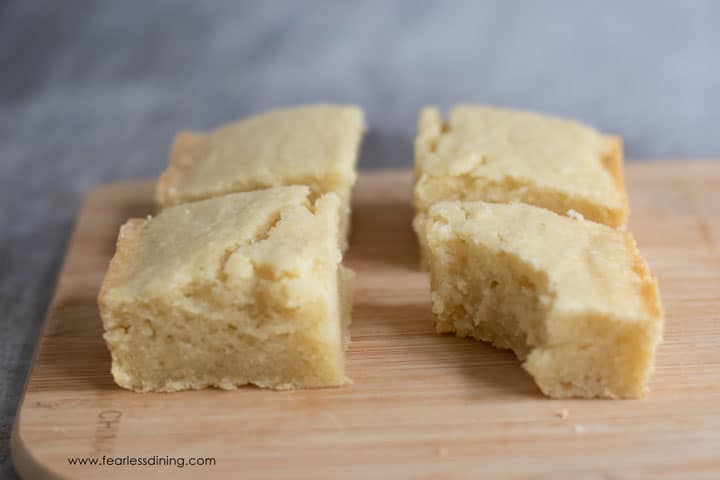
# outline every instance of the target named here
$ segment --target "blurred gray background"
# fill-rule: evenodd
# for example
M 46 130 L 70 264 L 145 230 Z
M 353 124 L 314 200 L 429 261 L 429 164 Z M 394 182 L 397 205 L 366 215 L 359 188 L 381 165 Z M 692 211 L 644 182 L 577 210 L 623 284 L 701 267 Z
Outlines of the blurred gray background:
M 720 1 L 383 1 L 154 1 L 0 0 L 0 478 L 13 475 L 9 459 L 8 437 L 27 368 L 67 240 L 82 194 L 100 182 L 157 175 L 165 165 L 167 147 L 176 129 L 203 129 L 275 106 L 322 101 L 359 103 L 366 110 L 370 127 L 361 159 L 361 168 L 409 166 L 412 160 L 411 145 L 418 109 L 429 102 L 445 108 L 460 100 L 526 108 L 576 118 L 625 137 L 627 156 L 634 160 L 676 159 L 720 157 Z

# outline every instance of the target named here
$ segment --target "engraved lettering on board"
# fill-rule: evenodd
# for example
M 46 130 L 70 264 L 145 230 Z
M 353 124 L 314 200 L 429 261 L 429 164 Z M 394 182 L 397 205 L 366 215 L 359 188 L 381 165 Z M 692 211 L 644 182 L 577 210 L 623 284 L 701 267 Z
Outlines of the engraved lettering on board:
M 122 415 L 121 411 L 113 409 L 109 409 L 98 412 L 94 441 L 94 451 L 96 455 L 107 454 L 112 453 L 112 447 L 117 435 L 118 429 Z

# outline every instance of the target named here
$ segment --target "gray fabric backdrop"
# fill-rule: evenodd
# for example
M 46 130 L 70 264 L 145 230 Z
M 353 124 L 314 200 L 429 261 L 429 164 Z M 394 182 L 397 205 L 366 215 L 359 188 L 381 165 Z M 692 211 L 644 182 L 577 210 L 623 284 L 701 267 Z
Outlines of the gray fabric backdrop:
M 175 129 L 204 128 L 274 106 L 317 101 L 355 102 L 366 108 L 370 129 L 360 164 L 364 168 L 411 165 L 411 140 L 419 107 L 430 102 L 446 108 L 458 100 L 522 107 L 577 118 L 625 137 L 628 156 L 635 159 L 706 157 L 720 154 L 720 59 L 720 2 L 714 1 L 428 1 L 164 1 L 0 0 L 0 477 L 12 475 L 8 454 L 8 439 L 20 391 L 69 232 L 83 193 L 100 182 L 157 175 L 164 166 L 167 147 Z

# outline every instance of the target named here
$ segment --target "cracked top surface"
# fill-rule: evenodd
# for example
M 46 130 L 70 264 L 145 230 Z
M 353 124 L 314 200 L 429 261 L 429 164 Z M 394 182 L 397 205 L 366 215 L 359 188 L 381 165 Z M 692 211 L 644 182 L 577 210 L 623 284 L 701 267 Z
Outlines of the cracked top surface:
M 619 211 L 627 209 L 621 169 L 621 147 L 619 138 L 603 134 L 592 128 L 573 121 L 523 111 L 474 105 L 457 105 L 452 109 L 448 121 L 444 122 L 439 111 L 434 108 L 425 108 L 421 114 L 416 142 L 416 172 L 420 184 L 452 177 L 465 177 L 498 184 L 511 182 L 515 188 L 562 192 L 567 195 L 586 199 Z M 431 204 L 439 199 L 427 199 Z
M 454 202 L 435 203 L 429 210 L 425 230 L 430 246 L 458 241 L 473 245 L 481 245 L 499 256 L 511 255 L 545 278 L 548 290 L 554 295 L 554 311 L 558 313 L 598 315 L 624 322 L 656 322 L 663 316 L 655 279 L 651 276 L 646 263 L 640 256 L 634 239 L 630 234 L 594 222 L 565 217 L 544 209 L 524 204 L 497 204 L 481 202 Z
M 311 203 L 309 187 L 303 186 L 290 186 L 222 196 L 197 202 L 170 207 L 147 219 L 131 219 L 121 227 L 116 250 L 99 296 L 106 300 L 128 301 L 174 294 L 190 284 L 221 286 L 238 292 L 250 288 L 258 282 L 281 283 L 285 280 L 303 282 L 312 277 L 323 283 L 335 275 L 341 256 L 338 244 L 339 198 L 331 192 Z
M 176 138 L 170 156 L 169 166 L 158 182 L 156 201 L 161 207 L 210 197 L 221 194 L 292 184 L 308 184 L 316 194 L 333 191 L 344 197 L 356 179 L 355 166 L 361 138 L 365 127 L 363 113 L 358 107 L 347 105 L 308 105 L 262 113 L 221 127 L 208 133 L 180 132 Z

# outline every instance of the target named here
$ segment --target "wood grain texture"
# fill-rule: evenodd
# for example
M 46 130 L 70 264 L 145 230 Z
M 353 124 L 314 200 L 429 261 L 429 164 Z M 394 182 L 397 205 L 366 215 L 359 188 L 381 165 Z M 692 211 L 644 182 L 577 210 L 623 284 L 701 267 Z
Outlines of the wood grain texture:
M 27 478 L 196 478 L 200 477 L 285 478 L 573 478 L 614 479 L 720 477 L 720 164 L 650 164 L 628 166 L 627 177 L 632 209 L 631 228 L 660 283 L 667 319 L 665 341 L 659 349 L 650 395 L 642 400 L 553 400 L 544 398 L 512 354 L 475 341 L 433 334 L 426 276 L 417 269 L 417 246 L 411 229 L 410 172 L 363 173 L 355 193 L 351 246 L 345 261 L 358 272 L 348 370 L 355 383 L 346 388 L 276 392 L 247 387 L 234 392 L 211 390 L 166 394 L 137 394 L 115 387 L 109 374 L 110 360 L 102 339 L 95 297 L 114 246 L 119 225 L 132 216 L 143 216 L 151 211 L 151 185 L 143 182 L 105 186 L 90 194 L 80 215 L 30 375 L 13 434 L 13 455 L 18 471 Z M 68 456 L 214 457 L 217 465 L 205 467 L 69 466 Z

